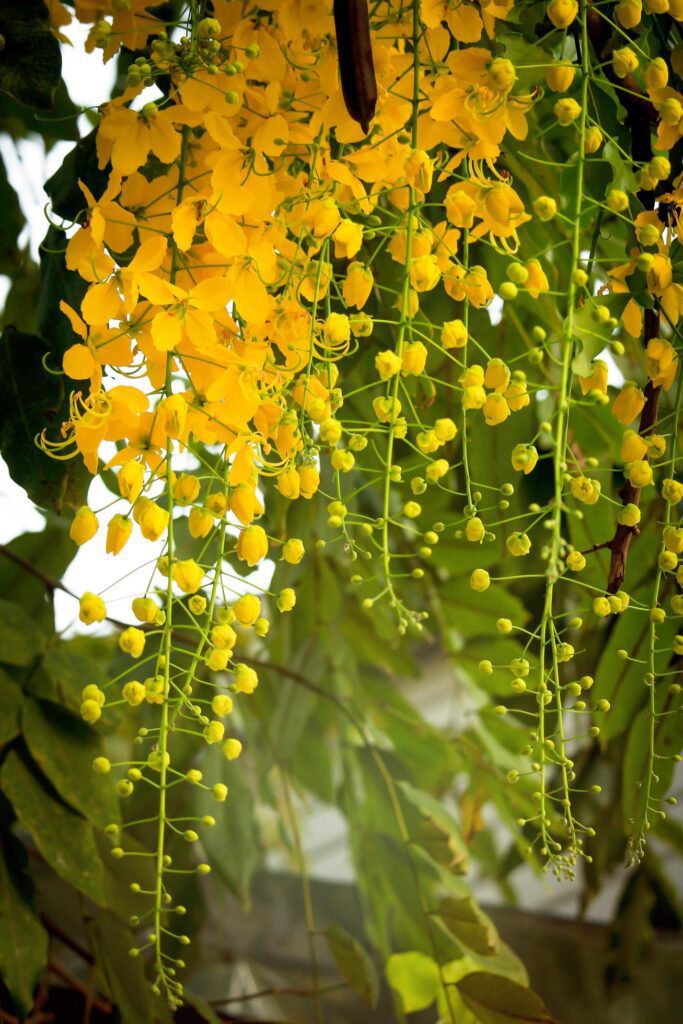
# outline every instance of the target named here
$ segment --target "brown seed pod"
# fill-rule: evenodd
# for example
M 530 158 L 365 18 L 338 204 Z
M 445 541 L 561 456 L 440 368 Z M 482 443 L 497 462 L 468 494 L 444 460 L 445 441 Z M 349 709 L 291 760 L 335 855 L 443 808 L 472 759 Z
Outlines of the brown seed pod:
M 371 43 L 367 0 L 334 0 L 334 15 L 340 75 L 343 96 L 346 108 L 351 118 L 360 124 L 364 132 L 368 131 L 370 122 L 374 114 L 377 100 L 377 89 Z

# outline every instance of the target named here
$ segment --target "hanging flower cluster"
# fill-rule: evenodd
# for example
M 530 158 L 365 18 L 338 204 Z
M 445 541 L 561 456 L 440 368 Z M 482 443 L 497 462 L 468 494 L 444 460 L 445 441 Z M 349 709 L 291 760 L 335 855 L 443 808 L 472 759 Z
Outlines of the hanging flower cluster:
M 647 684 L 652 725 L 643 781 L 648 793 L 633 827 L 632 856 L 640 857 L 660 799 L 652 794 L 658 716 L 681 711 L 657 683 L 681 648 L 680 636 L 661 639 L 667 600 L 675 616 L 683 610 L 677 450 L 683 281 L 679 219 L 683 193 L 674 155 L 683 127 L 683 67 L 659 54 L 656 33 L 638 34 L 643 17 L 656 23 L 660 6 L 622 0 L 611 20 L 604 5 L 566 0 L 540 4 L 381 0 L 370 11 L 371 67 L 359 63 L 363 39 L 342 36 L 330 3 L 266 2 L 257 9 L 233 0 L 186 4 L 180 23 L 167 26 L 144 0 L 110 3 L 76 3 L 76 17 L 91 25 L 87 46 L 110 60 L 124 47 L 141 53 L 128 67 L 126 89 L 100 110 L 96 154 L 107 184 L 97 194 L 82 181 L 83 213 L 66 246 L 66 264 L 88 284 L 80 309 L 61 304 L 75 335 L 62 369 L 74 383 L 70 417 L 58 438 L 43 433 L 41 444 L 55 458 L 82 457 L 91 473 L 115 470 L 122 504 L 109 518 L 85 506 L 74 517 L 70 535 L 81 546 L 105 528 L 107 553 L 118 556 L 134 533 L 165 546 L 146 591 L 131 602 L 136 623 L 120 632 L 119 647 L 140 666 L 139 679 L 83 688 L 82 716 L 93 723 L 113 704 L 156 706 L 156 725 L 140 730 L 141 757 L 116 784 L 122 797 L 146 781 L 159 791 L 156 889 L 146 895 L 158 990 L 176 1000 L 182 990 L 166 946 L 173 909 L 168 834 L 200 837 L 171 811 L 175 785 L 213 786 L 173 761 L 173 735 L 181 729 L 237 758 L 242 745 L 230 728 L 233 700 L 246 700 L 259 683 L 255 670 L 234 656 L 242 631 L 267 635 L 267 608 L 288 614 L 296 605 L 295 587 L 272 594 L 241 593 L 240 576 L 269 557 L 304 567 L 311 538 L 267 533 L 258 520 L 272 501 L 311 502 L 326 509 L 327 541 L 345 546 L 362 607 L 389 602 L 399 635 L 425 630 L 426 611 L 414 602 L 416 581 L 440 577 L 440 542 L 493 543 L 509 571 L 493 577 L 482 562 L 470 573 L 473 591 L 537 579 L 542 594 L 533 624 L 500 617 L 491 630 L 520 640 L 519 654 L 506 666 L 481 661 L 482 674 L 510 670 L 511 702 L 495 711 L 530 717 L 530 739 L 508 781 L 530 775 L 539 813 L 522 821 L 533 850 L 559 875 L 571 874 L 591 832 L 572 814 L 574 715 L 607 713 L 607 698 L 590 699 L 593 676 L 575 674 L 573 636 L 586 616 L 632 616 L 648 630 Z M 630 597 L 624 587 L 628 549 L 638 533 L 642 500 L 654 492 L 660 548 L 654 591 Z M 573 426 L 584 410 L 604 408 L 619 446 L 619 465 L 599 464 Z M 482 484 L 485 455 L 471 439 L 489 427 L 515 483 Z M 548 498 L 512 516 L 509 499 L 531 474 L 543 474 Z M 620 97 L 628 119 L 612 138 L 600 98 L 606 84 Z M 79 615 L 86 625 L 107 617 L 105 601 L 94 592 L 82 595 Z M 594 507 L 604 534 L 581 546 L 574 529 Z M 438 490 L 447 522 L 425 522 L 420 495 Z M 177 629 L 194 637 L 190 670 L 175 667 Z M 585 582 L 581 574 L 599 551 L 610 552 L 608 575 Z M 615 361 L 629 351 L 638 376 L 613 385 Z M 610 222 L 626 229 L 628 248 L 619 252 L 600 233 Z M 192 557 L 179 557 L 176 537 L 182 520 L 196 547 Z M 538 428 L 521 437 L 515 423 L 533 408 L 540 411 Z M 544 298 L 556 298 L 562 319 L 548 322 Z M 529 557 L 534 569 L 518 574 L 510 561 Z M 508 350 L 499 323 L 522 341 Z M 69 33 L 63 8 L 52 4 L 57 23 Z M 339 64 L 359 73 L 340 82 Z

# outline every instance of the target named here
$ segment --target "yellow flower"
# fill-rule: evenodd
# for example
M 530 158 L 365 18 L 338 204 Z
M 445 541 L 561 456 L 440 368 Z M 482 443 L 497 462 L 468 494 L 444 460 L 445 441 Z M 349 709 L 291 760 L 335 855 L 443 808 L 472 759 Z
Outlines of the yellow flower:
M 375 367 L 379 374 L 382 380 L 387 380 L 391 377 L 396 375 L 401 369 L 401 358 L 394 352 L 390 350 L 386 350 L 377 354 L 375 358 Z
M 299 564 L 303 559 L 305 552 L 305 548 L 303 542 L 297 538 L 290 538 L 284 543 L 282 551 L 282 559 L 286 562 L 293 565 Z
M 556 92 L 565 92 L 571 85 L 574 79 L 576 71 L 575 66 L 568 61 L 559 61 L 546 67 L 545 78 L 549 88 Z
M 87 625 L 97 622 L 103 621 L 106 617 L 106 606 L 104 601 L 98 596 L 90 592 L 85 592 L 80 599 L 79 606 L 79 615 L 80 621 Z
M 70 536 L 73 541 L 80 546 L 86 543 L 94 537 L 98 530 L 99 524 L 94 512 L 87 506 L 82 506 L 77 512 L 70 526 Z
M 581 113 L 581 107 L 573 98 L 564 98 L 557 101 L 554 106 L 553 112 L 559 123 L 564 126 L 568 126 L 578 119 Z
M 357 309 L 362 309 L 369 297 L 374 283 L 374 278 L 371 270 L 358 262 L 352 262 L 349 266 L 342 290 L 344 300 L 348 306 L 353 306 Z
M 621 450 L 620 454 L 622 462 L 627 463 L 642 459 L 647 455 L 648 449 L 647 442 L 638 433 L 629 428 L 624 434 L 622 441 Z
M 297 470 L 300 482 L 300 495 L 305 499 L 311 499 L 318 489 L 320 481 L 320 477 L 319 472 L 316 466 L 312 464 L 300 466 Z
M 665 548 L 669 551 L 679 554 L 683 553 L 683 528 L 671 525 L 667 525 L 664 529 L 663 534 L 663 540 Z
M 122 698 L 131 706 L 138 706 L 144 701 L 146 693 L 144 685 L 138 681 L 132 680 L 124 685 L 122 689 Z
M 151 598 L 137 597 L 132 602 L 132 611 L 138 621 L 146 623 L 154 623 L 160 609 L 155 601 Z
M 571 551 L 568 555 L 566 560 L 568 568 L 572 571 L 579 572 L 585 568 L 586 564 L 585 556 L 580 551 Z
M 482 541 L 485 535 L 485 528 L 481 518 L 474 516 L 468 520 L 465 529 L 465 535 L 468 541 L 476 543 Z
M 678 357 L 671 343 L 661 338 L 653 338 L 648 343 L 646 351 L 646 366 L 647 372 L 654 386 L 661 386 L 668 391 L 674 382 L 678 366 Z
M 182 473 L 175 481 L 173 487 L 173 495 L 175 503 L 179 505 L 184 506 L 191 504 L 197 499 L 200 489 L 200 482 L 196 477 L 190 474 Z
M 212 698 L 211 708 L 213 713 L 220 717 L 224 717 L 230 714 L 233 708 L 233 700 L 228 694 L 217 694 Z
M 632 503 L 628 503 L 620 512 L 618 518 L 620 524 L 630 527 L 634 527 L 640 522 L 641 516 L 641 512 L 638 506 Z
M 148 540 L 155 542 L 159 540 L 166 530 L 169 522 L 169 514 L 168 510 L 163 509 L 153 501 L 150 500 L 145 502 L 139 513 L 137 520 L 139 526 L 143 537 Z
M 431 254 L 417 257 L 411 261 L 409 276 L 412 287 L 418 292 L 423 292 L 432 290 L 438 283 L 441 277 L 441 270 L 435 255 Z
M 223 753 L 227 760 L 231 761 L 238 758 L 242 750 L 242 744 L 237 738 L 229 738 L 222 746 Z
M 461 319 L 443 322 L 441 333 L 441 343 L 445 349 L 456 348 L 462 348 L 466 346 L 468 339 L 468 333 L 464 323 Z
M 250 593 L 241 596 L 234 604 L 233 609 L 236 620 L 242 625 L 247 627 L 252 625 L 257 621 L 261 614 L 261 603 L 259 598 L 255 595 Z
M 608 370 L 607 364 L 603 360 L 595 359 L 591 365 L 592 373 L 587 377 L 580 376 L 579 379 L 581 390 L 584 395 L 596 390 L 601 394 L 607 394 Z
M 193 594 L 200 588 L 204 575 L 204 570 L 192 559 L 174 561 L 172 571 L 172 576 L 174 581 L 185 594 Z
M 214 521 L 214 515 L 206 509 L 199 507 L 193 507 L 190 511 L 188 522 L 188 529 L 191 536 L 195 539 L 205 538 L 210 532 L 213 527 Z
M 643 488 L 649 486 L 653 481 L 653 475 L 652 468 L 649 462 L 641 459 L 642 460 L 636 460 L 628 464 L 624 468 L 624 474 L 636 488 Z
M 538 452 L 534 445 L 519 443 L 513 449 L 511 455 L 511 462 L 514 469 L 521 471 L 526 475 L 533 471 L 538 461 Z
M 484 386 L 499 392 L 504 392 L 508 385 L 510 378 L 510 370 L 502 359 L 498 358 L 489 359 L 484 377 Z
M 662 495 L 665 501 L 669 504 L 677 504 L 683 500 L 683 482 L 668 478 L 663 481 L 662 488 Z
M 136 658 L 140 657 L 144 649 L 145 643 L 145 633 L 140 629 L 136 627 L 128 627 L 119 635 L 119 647 L 122 652 L 130 654 L 131 657 Z
M 338 346 L 343 345 L 349 342 L 351 334 L 351 330 L 349 318 L 345 314 L 332 313 L 327 316 L 325 321 L 323 330 L 325 342 L 331 346 Z
M 277 489 L 282 496 L 290 500 L 296 500 L 300 494 L 300 477 L 294 466 L 284 470 L 277 476 L 276 485 Z
M 136 461 L 130 461 L 123 466 L 118 475 L 118 481 L 119 491 L 122 497 L 132 503 L 135 502 L 141 493 L 144 481 L 144 470 L 142 464 Z
M 242 663 L 235 664 L 235 676 L 232 685 L 232 689 L 237 693 L 252 694 L 258 686 L 258 677 L 257 673 L 252 667 Z
M 291 611 L 294 607 L 296 603 L 296 596 L 295 591 L 291 588 L 283 588 L 280 592 L 277 599 L 277 605 L 280 612 L 285 613 Z
M 419 375 L 424 372 L 427 356 L 427 348 L 422 342 L 417 341 L 405 345 L 402 352 L 401 363 L 401 372 L 403 376 L 412 375 Z
M 471 573 L 470 580 L 471 589 L 477 592 L 482 592 L 488 589 L 490 585 L 490 577 L 488 571 L 484 569 L 476 569 Z
M 433 430 L 439 442 L 444 444 L 453 440 L 457 433 L 457 427 L 454 421 L 448 417 L 444 417 L 436 420 Z
M 627 381 L 624 385 L 612 404 L 612 414 L 625 426 L 630 425 L 633 421 L 641 412 L 645 404 L 645 399 L 641 390 L 632 382 Z
M 213 646 L 220 650 L 233 650 L 237 641 L 237 635 L 234 629 L 227 623 L 222 623 L 212 627 L 210 634 L 210 641 Z
M 269 548 L 267 536 L 263 528 L 258 525 L 251 525 L 240 532 L 237 543 L 237 555 L 240 560 L 246 562 L 250 567 L 255 565 L 268 555 L 268 546 Z
M 120 514 L 115 514 L 109 522 L 107 531 L 106 546 L 106 553 L 111 553 L 116 556 L 123 548 L 127 542 L 132 532 L 132 523 L 130 519 Z
M 514 532 L 506 539 L 506 547 L 510 554 L 516 557 L 521 557 L 527 555 L 531 548 L 531 541 L 527 534 L 518 532 Z
M 546 9 L 546 13 L 548 18 L 557 29 L 566 29 L 572 24 L 578 15 L 579 7 L 577 0 L 551 0 Z
M 510 408 L 504 396 L 498 392 L 493 391 L 488 395 L 482 407 L 482 411 L 487 425 L 492 426 L 498 425 L 506 420 L 510 414 Z
M 144 164 L 150 152 L 157 156 L 162 163 L 169 164 L 176 160 L 180 153 L 181 141 L 180 133 L 175 130 L 172 122 L 178 118 L 180 108 L 173 104 L 159 111 L 155 103 L 146 103 L 140 113 L 129 108 L 112 106 L 106 109 L 98 131 L 98 139 L 110 148 L 109 154 L 114 170 L 124 176 L 130 175 Z
M 580 475 L 572 479 L 570 486 L 571 494 L 579 501 L 588 505 L 593 505 L 598 501 L 601 491 L 601 485 L 599 481 Z
M 335 255 L 336 259 L 350 259 L 357 254 L 361 247 L 363 239 L 363 226 L 347 219 L 342 219 L 339 223 L 332 236 L 334 241 Z
M 614 50 L 612 54 L 612 65 L 614 72 L 617 77 L 622 79 L 633 72 L 638 66 L 639 62 L 636 53 L 628 47 L 622 47 Z

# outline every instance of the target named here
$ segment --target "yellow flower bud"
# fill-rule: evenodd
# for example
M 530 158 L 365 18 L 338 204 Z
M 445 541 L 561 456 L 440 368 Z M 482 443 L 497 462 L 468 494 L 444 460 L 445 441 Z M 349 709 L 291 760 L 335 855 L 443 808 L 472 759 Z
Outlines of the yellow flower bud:
M 238 758 L 242 750 L 242 744 L 237 738 L 229 738 L 223 745 L 222 750 L 226 759 L 231 761 Z
M 443 322 L 441 333 L 441 343 L 445 349 L 458 348 L 462 348 L 466 346 L 468 338 L 468 334 L 464 323 L 460 318 Z
M 138 521 L 142 535 L 146 539 L 155 542 L 159 540 L 166 530 L 169 520 L 169 514 L 168 510 L 163 509 L 152 501 L 146 502 L 139 515 Z
M 453 440 L 457 434 L 457 427 L 452 419 L 445 417 L 437 420 L 434 425 L 433 430 L 438 440 L 442 445 Z
M 620 78 L 624 78 L 638 67 L 638 58 L 634 51 L 627 47 L 614 49 L 612 56 L 612 65 L 615 75 Z
M 173 487 L 173 495 L 175 503 L 181 506 L 191 505 L 197 499 L 200 489 L 200 482 L 194 475 L 183 473 L 175 481 Z
M 579 501 L 588 505 L 593 505 L 598 501 L 601 490 L 601 485 L 599 481 L 581 475 L 572 479 L 570 486 L 571 494 Z
M 238 663 L 235 667 L 235 674 L 234 681 L 232 685 L 233 690 L 237 693 L 252 694 L 258 685 L 258 676 L 256 672 L 252 667 L 242 663 Z
M 106 553 L 111 553 L 116 556 L 123 548 L 130 537 L 132 530 L 132 523 L 130 519 L 120 514 L 115 514 L 109 522 L 107 531 L 106 546 Z
M 581 113 L 581 107 L 576 100 L 569 98 L 564 98 L 557 101 L 553 108 L 553 112 L 560 125 L 567 126 L 577 120 Z
M 282 560 L 293 565 L 299 564 L 303 559 L 305 552 L 305 548 L 303 542 L 297 538 L 290 538 L 284 544 L 282 550 Z
M 572 551 L 567 555 L 566 562 L 568 568 L 574 572 L 580 572 L 585 568 L 586 564 L 585 556 L 580 551 Z
M 254 624 L 261 614 L 261 601 L 256 595 L 249 593 L 241 596 L 234 604 L 233 609 L 236 620 L 242 625 L 247 627 Z
M 390 350 L 386 350 L 377 354 L 375 358 L 375 367 L 382 380 L 387 380 L 398 373 L 401 368 L 401 358 L 394 352 Z
M 138 597 L 134 599 L 132 603 L 132 611 L 138 621 L 146 623 L 154 623 L 159 611 L 159 607 L 155 601 L 151 598 Z
M 519 443 L 513 449 L 511 455 L 511 463 L 514 469 L 521 471 L 526 475 L 532 472 L 538 461 L 538 452 L 534 445 Z
M 498 425 L 506 420 L 510 414 L 510 408 L 504 396 L 498 392 L 494 391 L 488 395 L 482 407 L 482 411 L 487 425 L 492 426 Z
M 617 19 L 622 26 L 627 29 L 633 28 L 639 24 L 642 18 L 642 4 L 641 0 L 620 0 L 615 9 L 615 14 Z
M 226 623 L 222 623 L 212 627 L 210 634 L 210 642 L 216 648 L 222 650 L 228 650 L 232 651 L 237 641 L 237 635 L 232 626 Z
M 652 468 L 649 462 L 645 460 L 637 460 L 627 464 L 624 468 L 624 474 L 634 487 L 639 488 L 643 488 L 649 486 L 653 481 L 653 475 Z
M 644 70 L 643 75 L 646 85 L 649 90 L 653 90 L 665 88 L 668 83 L 668 68 L 666 62 L 660 57 L 656 57 L 648 64 Z
M 119 635 L 119 647 L 122 652 L 129 654 L 134 658 L 139 658 L 144 649 L 145 643 L 145 633 L 140 629 L 136 627 L 128 627 Z
M 343 346 L 349 342 L 351 335 L 351 328 L 349 318 L 344 314 L 334 313 L 330 313 L 324 322 L 323 331 L 324 340 L 328 346 L 333 347 Z
M 177 586 L 186 594 L 193 594 L 200 588 L 204 575 L 204 570 L 192 559 L 173 562 L 172 577 Z
M 561 29 L 566 29 L 573 23 L 578 14 L 579 6 L 577 0 L 551 0 L 546 9 L 547 17 L 556 28 Z
M 490 585 L 490 577 L 488 572 L 484 569 L 475 569 L 470 576 L 470 583 L 471 589 L 477 592 L 482 592 L 488 589 Z
M 401 360 L 401 372 L 403 376 L 412 375 L 418 375 L 424 372 L 427 356 L 427 348 L 422 342 L 416 341 L 406 345 L 403 350 Z
M 82 506 L 77 512 L 70 526 L 70 536 L 73 541 L 80 546 L 86 543 L 95 536 L 99 528 L 99 524 L 94 512 L 87 506 Z
M 143 487 L 144 479 L 144 471 L 143 466 L 140 462 L 134 461 L 130 461 L 123 466 L 118 475 L 118 485 L 121 496 L 133 504 L 140 495 Z
M 233 708 L 233 700 L 229 695 L 223 694 L 218 694 L 213 697 L 211 707 L 213 713 L 220 717 L 224 717 L 230 714 Z
M 205 538 L 210 532 L 213 527 L 214 521 L 214 515 L 206 509 L 196 506 L 191 509 L 188 520 L 188 529 L 191 536 L 195 539 Z
M 683 500 L 683 483 L 675 480 L 666 478 L 663 482 L 662 487 L 662 495 L 665 501 L 669 504 L 677 504 Z
M 225 733 L 225 727 L 223 723 L 219 721 L 211 721 L 204 728 L 203 733 L 207 744 L 212 745 L 222 741 Z
M 465 535 L 468 541 L 473 542 L 481 542 L 485 535 L 485 528 L 482 520 L 478 517 L 475 516 L 468 520 L 465 529 Z
M 552 197 L 546 196 L 539 196 L 533 203 L 533 208 L 535 213 L 542 222 L 547 222 L 553 219 L 557 213 L 557 203 Z
M 680 555 L 683 551 L 683 528 L 671 525 L 667 525 L 664 529 L 663 534 L 663 541 L 667 550 Z
M 132 680 L 124 685 L 122 689 L 122 698 L 131 706 L 138 706 L 144 701 L 146 694 L 146 690 L 144 685 L 138 681 Z
M 90 592 L 85 592 L 80 599 L 79 606 L 79 617 L 80 621 L 87 625 L 97 622 L 103 621 L 106 617 L 106 606 L 104 601 L 98 596 Z
M 647 455 L 648 449 L 647 443 L 636 431 L 629 429 L 624 433 L 620 453 L 622 462 L 627 463 L 642 459 Z
M 506 546 L 509 553 L 515 557 L 522 557 L 527 555 L 531 549 L 531 541 L 526 533 L 513 532 L 506 540 Z
M 633 421 L 641 412 L 645 404 L 645 399 L 642 392 L 634 383 L 626 381 L 624 385 L 612 404 L 612 414 L 625 426 L 630 425 Z
M 277 604 L 281 613 L 285 613 L 291 611 L 294 607 L 296 603 L 296 595 L 294 589 L 288 587 L 281 590 L 277 599 Z
M 545 71 L 545 79 L 550 89 L 556 92 L 564 92 L 570 87 L 574 80 L 576 69 L 569 61 L 560 61 L 548 66 Z
M 247 563 L 250 567 L 255 565 L 267 556 L 269 547 L 267 535 L 261 526 L 253 524 L 242 530 L 238 538 L 236 551 L 239 559 Z
M 620 524 L 633 528 L 640 522 L 641 514 L 639 507 L 632 503 L 628 503 L 619 513 L 618 520 Z

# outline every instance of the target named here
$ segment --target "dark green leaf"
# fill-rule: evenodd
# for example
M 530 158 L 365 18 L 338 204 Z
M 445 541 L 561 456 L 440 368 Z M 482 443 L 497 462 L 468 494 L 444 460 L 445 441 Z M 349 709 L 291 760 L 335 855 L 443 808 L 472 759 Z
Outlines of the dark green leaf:
M 7 664 L 22 666 L 28 665 L 44 650 L 46 639 L 42 632 L 36 628 L 30 615 L 19 605 L 0 599 L 0 662 Z
M 28 878 L 21 870 L 13 854 L 11 844 L 7 841 L 0 850 L 0 974 L 20 1010 L 29 1011 L 33 1003 L 33 992 L 39 975 L 47 960 L 48 950 L 48 937 L 32 904 L 31 884 Z
M 97 827 L 104 828 L 110 823 L 118 823 L 120 819 L 119 807 L 111 775 L 97 775 L 92 769 L 93 759 L 103 753 L 97 735 L 81 719 L 64 709 L 35 700 L 27 700 L 24 705 L 22 719 L 25 739 L 33 758 L 63 799 Z
M 468 1007 L 473 1011 L 482 1024 L 556 1024 L 540 997 L 531 990 L 501 975 L 484 972 L 473 972 L 456 982 L 459 993 Z
M 22 692 L 19 686 L 4 670 L 0 669 L 0 706 L 2 710 L 0 717 L 0 745 L 7 743 L 19 734 L 19 713 L 22 701 Z
M 74 507 L 83 504 L 89 477 L 80 458 L 67 461 L 54 461 L 35 446 L 35 437 L 44 427 L 52 439 L 58 436 L 62 423 L 68 416 L 65 391 L 61 378 L 46 373 L 42 361 L 49 349 L 41 338 L 6 327 L 0 338 L 0 407 L 4 411 L 0 427 L 0 449 L 14 481 L 26 489 L 30 498 L 43 507 L 51 507 L 60 511 L 65 503 Z
M 61 57 L 59 43 L 51 31 L 47 6 L 42 0 L 21 0 L 20 3 L 5 3 L 0 9 L 0 33 L 4 38 L 4 45 L 0 53 L 0 90 L 8 93 L 28 106 L 49 109 L 52 104 L 52 96 L 61 78 Z
M 460 898 L 447 897 L 441 901 L 437 909 L 436 913 L 456 939 L 468 948 L 481 955 L 492 955 L 496 950 L 497 936 L 489 920 L 470 897 Z
M 103 903 L 103 872 L 91 825 L 50 796 L 44 786 L 15 751 L 11 751 L 4 763 L 0 777 L 3 791 L 12 804 L 20 822 L 32 835 L 38 849 L 50 866 L 62 877 L 96 903 Z

